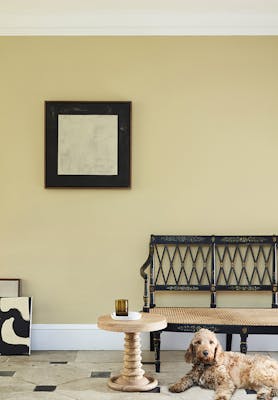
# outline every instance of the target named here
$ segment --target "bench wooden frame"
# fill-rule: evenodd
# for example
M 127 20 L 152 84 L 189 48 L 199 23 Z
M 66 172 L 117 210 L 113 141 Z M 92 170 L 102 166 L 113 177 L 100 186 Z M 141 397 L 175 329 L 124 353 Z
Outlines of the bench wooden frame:
M 248 334 L 278 334 L 277 269 L 277 239 L 276 235 L 266 236 L 211 236 L 151 235 L 148 258 L 141 268 L 140 273 L 144 281 L 144 312 L 159 313 L 165 315 L 168 324 L 164 331 L 185 332 L 194 332 L 202 327 L 210 329 L 217 333 L 227 333 L 226 350 L 231 350 L 232 334 L 240 334 L 241 338 L 240 349 L 242 353 L 247 353 L 247 340 Z M 212 309 L 216 309 L 217 292 L 222 291 L 236 292 L 241 291 L 247 291 L 253 295 L 255 304 L 257 291 L 266 291 L 271 293 L 272 302 L 270 309 L 257 309 L 255 319 L 250 320 L 247 307 L 245 308 L 245 318 L 238 318 L 235 311 L 232 323 L 225 317 L 219 316 L 219 310 L 230 310 L 217 308 L 218 315 Z M 210 292 L 210 303 L 208 307 L 208 318 L 193 318 L 202 308 L 196 308 L 156 307 L 155 300 L 156 291 L 179 292 L 201 291 Z M 160 372 L 160 335 L 162 330 L 151 334 L 150 341 L 150 348 L 155 351 L 155 359 L 156 371 Z M 263 310 L 268 310 L 267 319 L 262 317 L 266 314 Z M 179 311 L 179 318 L 174 315 Z M 244 309 L 239 309 L 243 314 Z

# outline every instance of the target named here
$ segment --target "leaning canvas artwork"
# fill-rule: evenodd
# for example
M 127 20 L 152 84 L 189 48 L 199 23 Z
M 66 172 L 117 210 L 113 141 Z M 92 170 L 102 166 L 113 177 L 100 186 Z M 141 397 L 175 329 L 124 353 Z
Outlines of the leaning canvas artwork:
M 11 298 L 0 298 L 0 327 L 1 331 L 0 340 L 0 355 L 29 355 L 31 347 L 31 334 L 32 298 L 30 297 L 17 297 Z

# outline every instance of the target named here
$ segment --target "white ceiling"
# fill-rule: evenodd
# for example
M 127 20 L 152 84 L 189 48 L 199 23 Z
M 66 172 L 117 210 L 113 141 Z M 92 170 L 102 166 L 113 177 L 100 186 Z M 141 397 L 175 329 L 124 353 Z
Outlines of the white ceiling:
M 0 0 L 0 35 L 151 35 L 270 35 L 278 35 L 278 0 Z

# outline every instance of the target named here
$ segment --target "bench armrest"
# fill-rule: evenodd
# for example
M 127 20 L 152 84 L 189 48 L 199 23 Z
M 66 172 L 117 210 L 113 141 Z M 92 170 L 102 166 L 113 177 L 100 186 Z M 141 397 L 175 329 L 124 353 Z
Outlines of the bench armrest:
M 140 269 L 140 274 L 141 276 L 144 280 L 144 292 L 143 299 L 144 303 L 143 310 L 144 312 L 148 312 L 150 307 L 149 290 L 149 275 L 146 271 L 149 266 L 151 265 L 152 259 L 152 255 L 150 254 L 145 262 Z

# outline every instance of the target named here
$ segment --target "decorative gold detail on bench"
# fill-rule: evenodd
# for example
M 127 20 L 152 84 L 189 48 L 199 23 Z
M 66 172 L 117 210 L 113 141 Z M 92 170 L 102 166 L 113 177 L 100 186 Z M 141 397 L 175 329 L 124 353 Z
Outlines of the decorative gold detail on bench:
M 167 285 L 167 290 L 174 291 L 197 291 L 201 289 L 197 286 L 193 286 L 179 285 Z
M 232 285 L 230 286 L 232 290 L 239 291 L 257 291 L 262 289 L 258 286 L 242 286 L 236 285 Z

